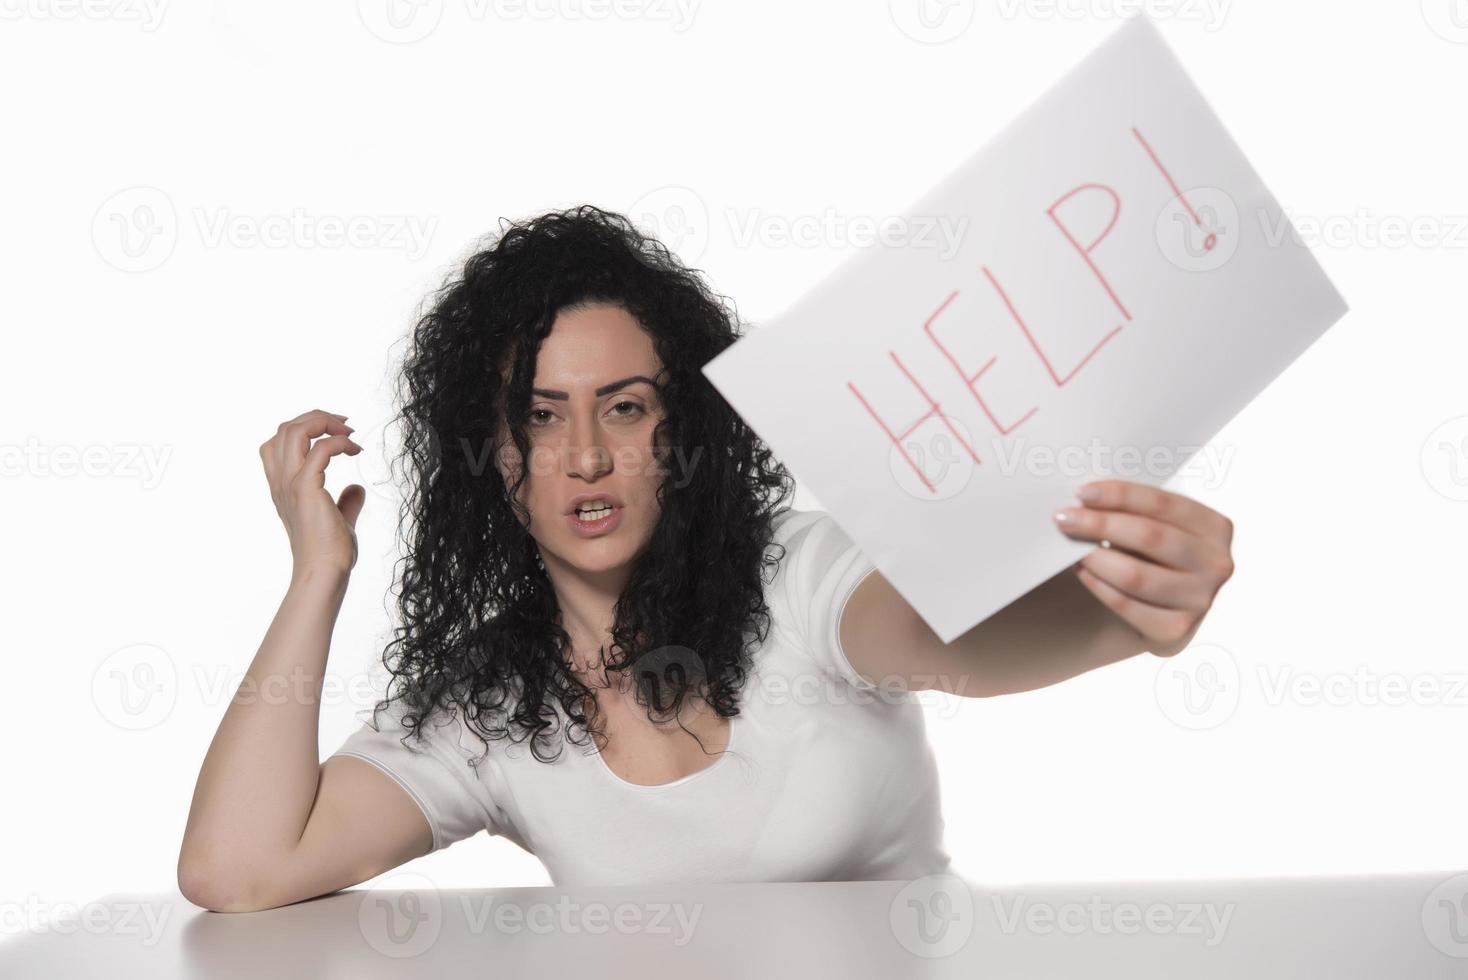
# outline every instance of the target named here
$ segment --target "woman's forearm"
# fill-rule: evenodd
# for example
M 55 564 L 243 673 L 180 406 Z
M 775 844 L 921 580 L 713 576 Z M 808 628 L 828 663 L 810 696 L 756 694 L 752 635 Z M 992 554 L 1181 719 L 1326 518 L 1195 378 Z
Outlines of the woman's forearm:
M 1096 599 L 1068 568 L 955 640 L 954 647 L 982 680 L 981 686 L 990 694 L 1018 693 L 1055 684 L 1080 674 L 1148 651 L 1148 640 Z
M 240 879 L 297 844 L 312 808 L 319 777 L 318 738 L 319 704 L 331 636 L 346 590 L 349 574 L 336 569 L 297 568 L 272 623 L 224 715 L 204 759 L 194 793 L 179 858 L 179 877 Z

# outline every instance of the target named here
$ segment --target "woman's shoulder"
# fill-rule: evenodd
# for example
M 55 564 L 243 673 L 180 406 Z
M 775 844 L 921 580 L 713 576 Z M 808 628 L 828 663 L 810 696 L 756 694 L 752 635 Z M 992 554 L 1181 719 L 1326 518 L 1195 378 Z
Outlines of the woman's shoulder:
M 444 698 L 422 707 L 399 692 L 355 713 L 362 725 L 358 733 L 362 739 L 380 744 L 387 739 L 400 742 L 407 751 L 436 753 L 446 761 L 468 763 L 472 768 L 487 755 L 490 745 L 465 719 L 466 708 L 460 701 Z
M 772 545 L 780 545 L 784 553 L 777 556 L 789 579 L 798 579 L 802 573 L 819 575 L 829 570 L 833 564 L 844 559 L 849 560 L 860 555 L 860 549 L 834 518 L 824 510 L 816 508 L 798 508 L 788 507 L 775 514 L 772 520 Z
M 844 605 L 857 586 L 876 567 L 827 511 L 816 509 L 790 509 L 777 515 L 773 542 L 784 546 L 779 569 L 770 583 L 770 599 L 773 615 L 801 651 L 824 671 L 857 687 L 871 687 L 850 665 L 840 645 L 839 625 Z

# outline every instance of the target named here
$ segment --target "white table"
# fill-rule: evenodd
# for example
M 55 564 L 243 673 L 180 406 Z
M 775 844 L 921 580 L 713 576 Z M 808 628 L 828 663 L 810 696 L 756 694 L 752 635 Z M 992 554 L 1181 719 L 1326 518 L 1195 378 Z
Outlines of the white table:
M 0 943 L 0 977 L 201 978 L 550 977 L 581 975 L 635 978 L 694 977 L 1187 977 L 1468 978 L 1468 874 L 1446 872 L 1345 878 L 1074 884 L 992 888 L 950 877 L 903 882 L 741 884 L 654 887 L 350 890 L 289 907 L 239 915 L 203 912 L 175 893 L 108 895 L 88 907 L 69 933 L 38 931 Z

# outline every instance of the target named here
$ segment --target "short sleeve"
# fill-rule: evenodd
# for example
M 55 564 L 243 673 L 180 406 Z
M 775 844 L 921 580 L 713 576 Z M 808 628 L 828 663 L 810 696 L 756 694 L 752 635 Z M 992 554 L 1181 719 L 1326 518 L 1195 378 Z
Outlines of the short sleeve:
M 790 628 L 820 669 L 825 673 L 866 691 L 879 685 L 862 677 L 850 663 L 840 643 L 839 626 L 845 604 L 862 580 L 876 568 L 829 514 L 819 510 L 791 510 L 779 517 L 774 540 L 785 547 L 781 573 L 777 576 Z
M 418 805 L 432 830 L 434 852 L 485 829 L 495 836 L 503 832 L 502 815 L 497 813 L 474 769 L 456 746 L 460 739 L 460 722 L 454 715 L 445 720 L 443 712 L 435 712 L 423 723 L 421 743 L 402 724 L 404 705 L 396 698 L 375 715 L 372 707 L 356 713 L 363 726 L 351 735 L 331 756 L 351 756 L 367 761 L 396 781 Z

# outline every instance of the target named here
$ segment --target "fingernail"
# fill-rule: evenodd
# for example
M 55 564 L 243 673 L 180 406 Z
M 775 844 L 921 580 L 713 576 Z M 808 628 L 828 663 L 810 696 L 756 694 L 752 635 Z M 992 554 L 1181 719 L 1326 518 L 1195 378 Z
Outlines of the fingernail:
M 1094 485 L 1088 484 L 1079 489 L 1078 496 L 1082 501 L 1089 502 L 1093 502 L 1098 499 L 1101 493 L 1100 488 Z
M 1062 523 L 1072 522 L 1075 515 L 1075 510 L 1068 508 L 1056 512 L 1053 516 L 1056 521 Z

